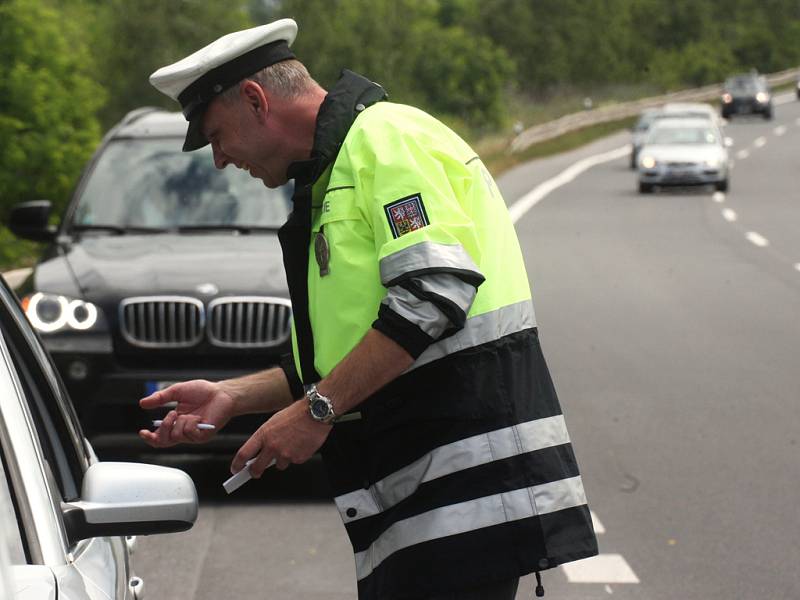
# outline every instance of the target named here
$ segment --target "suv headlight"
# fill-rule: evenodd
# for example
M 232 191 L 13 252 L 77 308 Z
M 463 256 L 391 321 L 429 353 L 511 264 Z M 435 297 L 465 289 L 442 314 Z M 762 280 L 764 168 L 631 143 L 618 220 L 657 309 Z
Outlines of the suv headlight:
M 65 329 L 69 329 L 82 331 L 90 329 L 97 323 L 99 314 L 97 306 L 89 302 L 60 295 L 38 292 L 23 298 L 22 305 L 31 324 L 39 331 L 46 333 L 50 333 Z
M 769 98 L 769 94 L 768 94 L 764 92 L 758 92 L 756 95 L 756 100 L 760 103 L 764 103 L 768 102 Z
M 710 158 L 704 161 L 704 165 L 709 168 L 718 168 L 720 165 L 721 160 L 717 157 L 713 157 L 715 158 Z
M 722 96 L 722 102 L 726 104 L 731 103 L 733 99 L 732 95 L 729 93 L 724 93 Z

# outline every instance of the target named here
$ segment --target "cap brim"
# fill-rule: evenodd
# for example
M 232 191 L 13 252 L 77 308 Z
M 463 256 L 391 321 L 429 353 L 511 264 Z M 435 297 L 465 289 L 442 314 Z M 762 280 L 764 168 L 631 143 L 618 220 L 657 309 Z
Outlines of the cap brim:
M 196 116 L 189 121 L 188 129 L 183 147 L 183 151 L 186 152 L 197 150 L 209 144 L 209 142 L 203 134 L 202 131 L 202 126 L 204 111 L 201 111 L 199 115 Z

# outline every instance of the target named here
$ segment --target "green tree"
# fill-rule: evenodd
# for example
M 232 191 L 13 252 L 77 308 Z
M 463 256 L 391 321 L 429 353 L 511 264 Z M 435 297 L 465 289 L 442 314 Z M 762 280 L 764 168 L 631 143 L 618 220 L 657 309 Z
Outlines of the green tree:
M 89 29 L 93 48 L 98 59 L 98 76 L 109 91 L 109 99 L 100 112 L 101 122 L 107 129 L 131 110 L 144 105 L 160 106 L 174 110 L 178 109 L 177 104 L 155 90 L 148 82 L 149 75 L 158 68 L 176 61 L 227 33 L 253 26 L 248 10 L 249 2 L 245 0 L 234 0 L 226 2 L 211 2 L 199 0 L 92 0 L 91 4 L 97 16 Z
M 4 212 L 15 202 L 38 198 L 49 198 L 59 206 L 66 200 L 76 178 L 100 137 L 100 128 L 95 113 L 104 100 L 103 88 L 91 78 L 92 61 L 77 24 L 67 20 L 46 0 L 8 0 L 0 5 L 0 166 L 0 200 Z
M 439 17 L 455 19 L 472 12 L 468 2 L 450 3 L 447 15 L 441 14 L 439 2 L 431 0 L 285 0 L 261 15 L 271 17 L 290 16 L 298 21 L 300 31 L 293 49 L 322 86 L 328 87 L 336 81 L 342 68 L 352 69 L 382 84 L 394 101 L 413 103 L 433 112 L 444 113 L 471 121 L 472 125 L 495 126 L 503 121 L 505 110 L 502 98 L 513 72 L 513 64 L 502 49 L 495 46 L 483 34 L 470 34 L 463 26 L 450 22 L 443 24 Z

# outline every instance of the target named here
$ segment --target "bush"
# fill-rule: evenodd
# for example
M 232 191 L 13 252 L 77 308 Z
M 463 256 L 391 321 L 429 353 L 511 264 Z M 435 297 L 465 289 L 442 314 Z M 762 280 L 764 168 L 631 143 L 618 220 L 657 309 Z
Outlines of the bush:
M 10 206 L 19 201 L 43 198 L 52 200 L 56 206 L 63 206 L 77 177 L 100 137 L 100 127 L 95 115 L 104 98 L 103 89 L 87 75 L 91 60 L 78 29 L 42 0 L 10 0 L 0 4 L 0 158 L 0 216 L 5 217 Z

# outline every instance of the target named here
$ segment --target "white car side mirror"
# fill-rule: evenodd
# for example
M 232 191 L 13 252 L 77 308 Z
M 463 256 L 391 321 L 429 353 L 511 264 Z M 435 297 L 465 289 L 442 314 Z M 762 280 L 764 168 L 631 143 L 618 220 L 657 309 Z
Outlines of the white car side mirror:
M 194 483 L 186 473 L 178 469 L 138 463 L 99 462 L 90 466 L 84 476 L 80 501 L 62 504 L 64 520 L 71 543 L 83 539 L 101 536 L 116 536 L 143 535 L 184 531 L 190 529 L 196 520 L 198 512 L 198 500 Z

